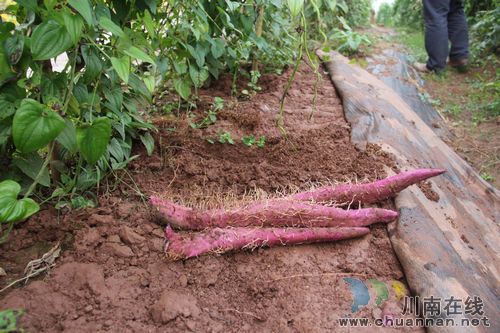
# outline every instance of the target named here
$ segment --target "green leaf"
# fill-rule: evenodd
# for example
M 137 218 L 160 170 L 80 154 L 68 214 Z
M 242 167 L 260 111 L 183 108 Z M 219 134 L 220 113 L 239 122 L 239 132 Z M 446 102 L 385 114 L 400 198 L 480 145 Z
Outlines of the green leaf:
M 79 41 L 84 25 L 84 23 L 81 17 L 73 14 L 69 12 L 64 12 L 63 15 L 64 23 L 70 37 L 73 45 L 77 43 Z
M 85 71 L 84 78 L 87 83 L 95 79 L 103 69 L 102 61 L 98 55 L 96 49 L 93 48 L 86 45 L 81 46 L 82 52 L 82 56 L 85 62 Z
M 207 69 L 203 68 L 199 71 L 195 66 L 191 65 L 189 68 L 189 73 L 192 81 L 197 88 L 201 87 L 208 78 L 209 77 L 209 73 Z
M 144 14 L 143 18 L 143 22 L 150 37 L 153 38 L 155 37 L 155 25 L 150 13 L 148 12 L 150 11 L 145 11 Z
M 82 104 L 87 103 L 91 103 L 91 101 L 89 93 L 86 85 L 79 81 L 74 85 L 73 90 L 73 95 L 76 99 L 78 103 Z
M 64 99 L 64 95 L 67 89 L 67 75 L 64 73 L 60 73 L 55 76 L 53 72 L 50 76 L 42 74 L 41 78 L 40 89 L 43 103 L 48 104 L 51 102 L 59 101 Z
M 148 90 L 152 93 L 154 92 L 155 88 L 155 77 L 151 75 L 143 78 L 143 80 Z
M 101 16 L 99 20 L 99 25 L 104 29 L 116 36 L 118 37 L 122 37 L 125 35 L 124 34 L 123 30 L 110 19 L 105 16 Z
M 296 17 L 302 10 L 304 5 L 304 0 L 287 0 L 287 4 L 290 10 L 292 18 Z
M 0 121 L 5 119 L 11 116 L 15 113 L 15 104 L 10 101 L 9 101 L 8 97 L 2 94 L 1 96 L 0 94 Z
M 116 88 L 109 90 L 111 89 L 105 89 L 104 92 L 106 99 L 109 103 L 110 109 L 111 109 L 118 112 L 121 110 L 123 102 L 123 93 L 120 87 L 116 87 Z
M 26 154 L 19 156 L 13 157 L 12 164 L 19 168 L 23 173 L 29 177 L 34 180 L 38 175 L 43 166 L 44 160 L 35 152 Z M 47 167 L 45 167 L 41 174 L 41 177 L 38 179 L 38 183 L 46 187 L 50 187 L 50 180 L 49 171 Z
M 111 61 L 113 68 L 117 73 L 120 78 L 126 83 L 128 83 L 130 72 L 130 59 L 128 56 L 124 56 L 119 59 L 114 57 L 111 57 Z
M 185 63 L 181 62 L 173 62 L 175 71 L 179 74 L 185 74 L 187 71 L 187 65 Z
M 65 27 L 53 20 L 48 20 L 50 21 L 43 22 L 35 28 L 31 37 L 31 50 L 34 60 L 45 60 L 53 58 L 67 50 L 72 44 L 72 39 Z
M 22 6 L 34 12 L 37 12 L 39 6 L 37 4 L 37 0 L 16 0 L 17 3 Z
M 154 147 L 154 139 L 149 132 L 144 135 L 141 135 L 140 138 L 145 147 L 147 151 L 148 156 L 149 156 L 153 153 Z
M 14 223 L 23 220 L 37 212 L 39 208 L 38 204 L 31 199 L 25 198 L 17 201 L 17 197 L 21 189 L 20 185 L 16 182 L 11 180 L 7 180 L 0 182 L 0 223 Z
M 32 99 L 24 99 L 21 104 L 20 108 L 16 112 L 13 120 L 12 133 L 15 146 L 20 151 L 26 153 L 35 151 L 45 146 L 59 135 L 59 133 L 65 128 L 65 123 L 62 117 L 46 106 Z
M 116 138 L 112 138 L 107 148 L 108 151 L 115 160 L 115 161 L 120 162 L 124 160 L 125 158 L 125 154 L 122 147 L 119 142 Z
M 57 0 L 45 0 L 43 1 L 46 8 L 50 11 L 52 11 L 55 5 L 57 4 Z
M 229 11 L 234 11 L 239 8 L 240 4 L 238 2 L 234 1 L 231 1 L 227 0 L 225 1 L 228 7 Z
M 6 39 L 4 43 L 5 52 L 11 65 L 17 64 L 21 57 L 23 52 L 24 46 L 24 35 L 20 32 L 16 32 L 14 35 Z
M 194 48 L 190 45 L 186 45 L 186 47 L 188 51 L 195 60 L 197 64 L 199 67 L 203 67 L 203 66 L 205 62 L 205 53 L 203 48 L 199 45 L 196 46 L 196 49 Z
M 105 117 L 101 117 L 94 120 L 92 124 L 81 127 L 77 129 L 77 141 L 78 147 L 82 156 L 89 164 L 94 165 L 105 152 L 111 136 L 111 120 Z
M 189 100 L 188 99 L 191 94 L 191 90 L 190 86 L 186 81 L 181 79 L 178 79 L 174 81 L 174 87 L 177 92 L 180 96 L 182 98 L 185 100 Z
M 18 326 L 18 319 L 24 314 L 24 310 L 11 309 L 8 309 L 0 311 L 0 329 L 2 329 L 4 333 L 20 331 L 20 330 Z
M 151 100 L 152 96 L 146 85 L 135 73 L 131 73 L 129 80 L 129 86 L 136 92 L 147 98 L 149 100 Z
M 148 7 L 152 14 L 156 14 L 157 6 L 157 1 L 155 0 L 144 0 L 144 1 Z
M 78 151 L 78 147 L 76 139 L 76 129 L 73 123 L 73 122 L 68 119 L 65 120 L 66 126 L 56 139 L 59 143 L 71 153 L 74 154 Z
M 111 14 L 110 10 L 106 5 L 99 3 L 97 3 L 94 9 L 94 12 L 95 16 L 98 20 L 103 16 L 107 17 L 107 18 L 111 19 Z
M 92 8 L 89 0 L 68 0 L 68 4 L 76 10 L 87 22 L 91 27 L 93 24 Z
M 219 39 L 213 39 L 211 45 L 211 52 L 214 58 L 216 59 L 220 57 L 224 54 L 224 49 L 225 45 L 223 40 Z
M 15 77 L 15 73 L 11 70 L 10 64 L 9 64 L 7 55 L 3 47 L 0 47 L 0 87 L 6 82 L 13 77 Z
M 143 51 L 136 47 L 132 46 L 122 52 L 126 54 L 135 59 L 150 63 L 154 65 L 155 61 L 147 54 Z

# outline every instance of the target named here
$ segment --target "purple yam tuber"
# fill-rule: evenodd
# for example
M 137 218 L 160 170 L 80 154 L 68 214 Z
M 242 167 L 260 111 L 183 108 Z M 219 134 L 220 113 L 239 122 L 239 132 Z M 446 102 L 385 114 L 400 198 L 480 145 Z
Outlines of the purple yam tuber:
M 329 186 L 323 187 L 310 191 L 298 193 L 290 197 L 291 199 L 305 201 L 314 201 L 318 202 L 333 201 L 340 203 L 359 202 L 366 204 L 374 203 L 388 199 L 392 197 L 409 186 L 424 180 L 444 173 L 447 170 L 441 169 L 418 169 L 410 171 L 404 172 L 375 182 L 363 184 L 344 184 L 333 186 Z
M 286 245 L 335 241 L 362 236 L 369 233 L 369 229 L 365 227 L 318 228 L 215 228 L 200 232 L 190 237 L 186 237 L 174 232 L 169 225 L 165 230 L 166 240 L 165 251 L 168 257 L 175 260 L 195 257 L 210 252 L 222 253 L 239 249 L 252 249 L 263 246 Z
M 173 226 L 180 229 L 201 230 L 210 227 L 226 227 L 230 226 L 237 227 L 253 226 L 276 227 L 331 227 L 348 226 L 352 227 L 365 226 L 378 222 L 389 222 L 397 218 L 398 212 L 379 208 L 370 208 L 354 210 L 347 210 L 297 201 L 293 201 L 280 199 L 261 201 L 245 207 L 226 211 L 221 209 L 199 211 L 186 207 L 181 206 L 167 200 L 163 200 L 156 197 L 151 197 L 150 201 L 158 210 L 161 216 Z

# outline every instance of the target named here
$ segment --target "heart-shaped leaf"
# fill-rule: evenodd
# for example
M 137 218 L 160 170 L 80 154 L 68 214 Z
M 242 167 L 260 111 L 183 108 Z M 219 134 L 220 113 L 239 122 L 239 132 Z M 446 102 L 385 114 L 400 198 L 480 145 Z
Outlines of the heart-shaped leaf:
M 76 140 L 76 130 L 74 126 L 72 121 L 71 121 L 67 119 L 65 120 L 66 126 L 64 129 L 59 135 L 56 140 L 65 148 L 71 153 L 73 154 L 77 152 L 78 148 Z
M 136 59 L 139 60 L 153 64 L 155 64 L 155 61 L 147 54 L 143 51 L 136 47 L 132 46 L 127 49 L 123 51 L 123 52 L 131 57 Z
M 46 106 L 32 99 L 24 99 L 14 116 L 12 128 L 12 133 L 15 146 L 21 152 L 26 153 L 35 151 L 45 146 L 59 135 L 59 133 L 65 128 L 65 123 L 62 117 Z
M 224 50 L 225 46 L 224 41 L 221 39 L 220 38 L 212 40 L 211 47 L 211 52 L 214 58 L 216 59 L 220 57 L 224 54 Z
M 20 59 L 22 55 L 24 46 L 24 36 L 21 32 L 16 32 L 14 35 L 6 39 L 4 43 L 4 47 L 8 57 L 10 64 L 15 65 Z
M 10 180 L 6 180 L 1 182 L 0 183 L 0 223 L 11 223 L 21 221 L 34 214 L 39 210 L 39 205 L 31 199 L 27 198 L 19 200 L 17 198 L 21 188 L 17 182 Z
M 90 3 L 89 0 L 68 0 L 68 4 L 80 13 L 85 20 L 86 20 L 88 24 L 92 26 L 93 24 L 92 8 Z
M 99 25 L 104 29 L 109 32 L 118 37 L 122 37 L 124 34 L 123 30 L 110 19 L 105 16 L 101 16 L 99 19 Z
M 44 160 L 39 156 L 37 152 L 32 153 L 16 155 L 12 160 L 12 164 L 19 168 L 23 173 L 29 177 L 34 180 L 38 177 L 38 182 L 41 186 L 50 187 L 50 177 L 48 168 L 44 164 Z
M 150 156 L 152 153 L 154 149 L 154 139 L 149 132 L 145 134 L 140 136 L 140 138 L 145 147 L 147 151 L 148 156 Z
M 113 69 L 117 72 L 118 76 L 126 83 L 128 83 L 130 72 L 130 59 L 128 56 L 124 56 L 119 59 L 114 57 L 111 57 L 111 61 Z
M 149 91 L 149 92 L 153 93 L 155 88 L 155 77 L 151 75 L 149 76 L 145 76 L 143 79 L 144 82 L 146 86 Z
M 190 77 L 195 86 L 195 87 L 200 88 L 208 78 L 209 77 L 209 73 L 207 69 L 203 68 L 199 70 L 193 65 L 189 66 L 189 71 Z
M 64 52 L 73 44 L 71 36 L 65 27 L 53 20 L 43 22 L 35 28 L 31 37 L 31 50 L 34 60 L 45 60 L 53 58 Z
M 174 83 L 174 87 L 177 92 L 183 99 L 187 100 L 191 94 L 191 89 L 189 84 L 185 81 L 181 79 L 177 79 Z
M 67 30 L 70 36 L 73 45 L 77 43 L 80 38 L 84 24 L 83 19 L 79 16 L 65 11 L 63 14 L 64 23 Z
M 111 136 L 111 120 L 105 117 L 101 117 L 94 120 L 92 124 L 81 127 L 77 129 L 77 142 L 79 150 L 83 158 L 91 165 L 95 164 L 105 152 Z
M 290 10 L 291 14 L 291 15 L 293 18 L 297 16 L 301 11 L 303 8 L 304 4 L 304 0 L 287 0 L 287 4 Z
M 84 77 L 87 83 L 96 78 L 100 73 L 103 68 L 102 62 L 103 63 L 102 59 L 98 55 L 96 49 L 88 46 L 84 44 L 81 48 L 82 52 L 82 56 L 85 62 L 85 70 Z

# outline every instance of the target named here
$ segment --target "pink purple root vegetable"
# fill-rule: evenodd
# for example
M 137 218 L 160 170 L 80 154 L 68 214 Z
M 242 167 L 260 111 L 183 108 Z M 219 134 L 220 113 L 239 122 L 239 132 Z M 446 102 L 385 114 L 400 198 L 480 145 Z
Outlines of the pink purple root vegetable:
M 316 202 L 334 202 L 342 204 L 358 203 L 369 204 L 389 199 L 407 187 L 424 180 L 445 173 L 444 169 L 418 169 L 401 173 L 376 182 L 361 184 L 345 184 L 323 187 L 310 191 L 298 193 L 283 199 L 273 199 L 255 202 L 249 205 L 230 210 L 219 209 L 200 211 L 152 196 L 149 201 L 158 211 L 161 217 L 176 228 L 191 230 L 205 230 L 190 236 L 185 236 L 175 233 L 169 224 L 165 231 L 167 240 L 165 250 L 169 257 L 176 259 L 186 259 L 210 252 L 224 253 L 232 250 L 268 246 L 333 241 L 362 236 L 369 232 L 368 226 L 377 222 L 390 222 L 399 216 L 397 212 L 379 208 L 371 208 L 348 210 L 317 204 Z
M 339 185 L 322 187 L 311 191 L 302 192 L 291 196 L 292 199 L 304 201 L 313 201 L 318 202 L 333 201 L 340 203 L 360 202 L 366 204 L 379 202 L 393 197 L 409 186 L 443 173 L 447 171 L 443 169 L 417 169 L 397 174 L 375 182 L 363 184 L 343 184 Z
M 397 218 L 398 212 L 379 208 L 371 208 L 352 210 L 348 210 L 297 201 L 278 199 L 258 202 L 252 205 L 228 211 L 220 209 L 200 211 L 179 205 L 172 202 L 155 197 L 150 197 L 150 203 L 157 208 L 161 217 L 173 226 L 180 229 L 201 230 L 211 227 L 226 227 L 230 226 L 237 227 L 253 226 L 272 227 L 310 227 L 367 226 L 379 222 L 390 222 Z
M 168 257 L 175 259 L 185 259 L 195 257 L 209 252 L 222 253 L 239 249 L 253 249 L 258 247 L 267 246 L 301 244 L 320 242 L 330 242 L 362 236 L 369 233 L 369 229 L 365 227 L 320 228 L 216 228 L 197 233 L 186 237 L 174 232 L 169 225 L 165 230 L 166 240 L 165 251 Z

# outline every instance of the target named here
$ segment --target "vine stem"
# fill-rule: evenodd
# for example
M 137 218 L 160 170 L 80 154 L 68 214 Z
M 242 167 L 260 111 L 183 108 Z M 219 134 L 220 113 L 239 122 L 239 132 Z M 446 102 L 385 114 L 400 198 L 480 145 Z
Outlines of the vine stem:
M 44 171 L 47 167 L 49 163 L 52 158 L 52 154 L 54 146 L 53 144 L 49 144 L 49 149 L 46 157 L 43 164 L 35 178 L 33 182 L 25 193 L 24 198 L 28 198 L 31 194 L 40 180 L 42 176 Z
M 255 33 L 258 38 L 262 37 L 263 29 L 264 16 L 265 12 L 264 9 L 265 9 L 264 5 L 260 5 L 258 8 L 258 16 L 255 25 Z M 258 52 L 254 51 L 252 62 L 252 71 L 257 71 L 258 69 L 258 64 L 257 53 Z
M 91 42 L 90 43 L 100 51 L 107 59 L 111 61 L 111 57 L 99 46 L 89 37 L 86 39 Z
M 284 104 L 289 90 L 291 86 L 295 79 L 295 76 L 299 66 L 302 59 L 304 44 L 304 31 L 302 31 L 300 37 L 300 43 L 299 50 L 295 65 L 291 75 L 286 85 L 281 98 L 280 101 L 279 115 L 277 121 L 277 126 L 280 131 L 282 135 L 286 136 L 286 131 L 284 127 Z M 301 21 L 303 21 L 303 17 L 302 15 Z
M 315 59 L 311 54 L 307 46 L 307 36 L 308 32 L 307 27 L 307 21 L 305 17 L 304 11 L 302 11 L 301 14 L 303 22 L 304 34 L 303 34 L 306 53 L 307 57 L 316 76 L 314 87 L 314 91 L 312 103 L 313 105 L 311 112 L 309 116 L 309 120 L 311 120 L 314 114 L 317 109 L 317 103 L 318 89 L 319 83 L 321 79 L 321 75 L 319 72 L 319 64 L 315 60 Z M 320 31 L 322 31 L 321 28 L 320 26 Z

